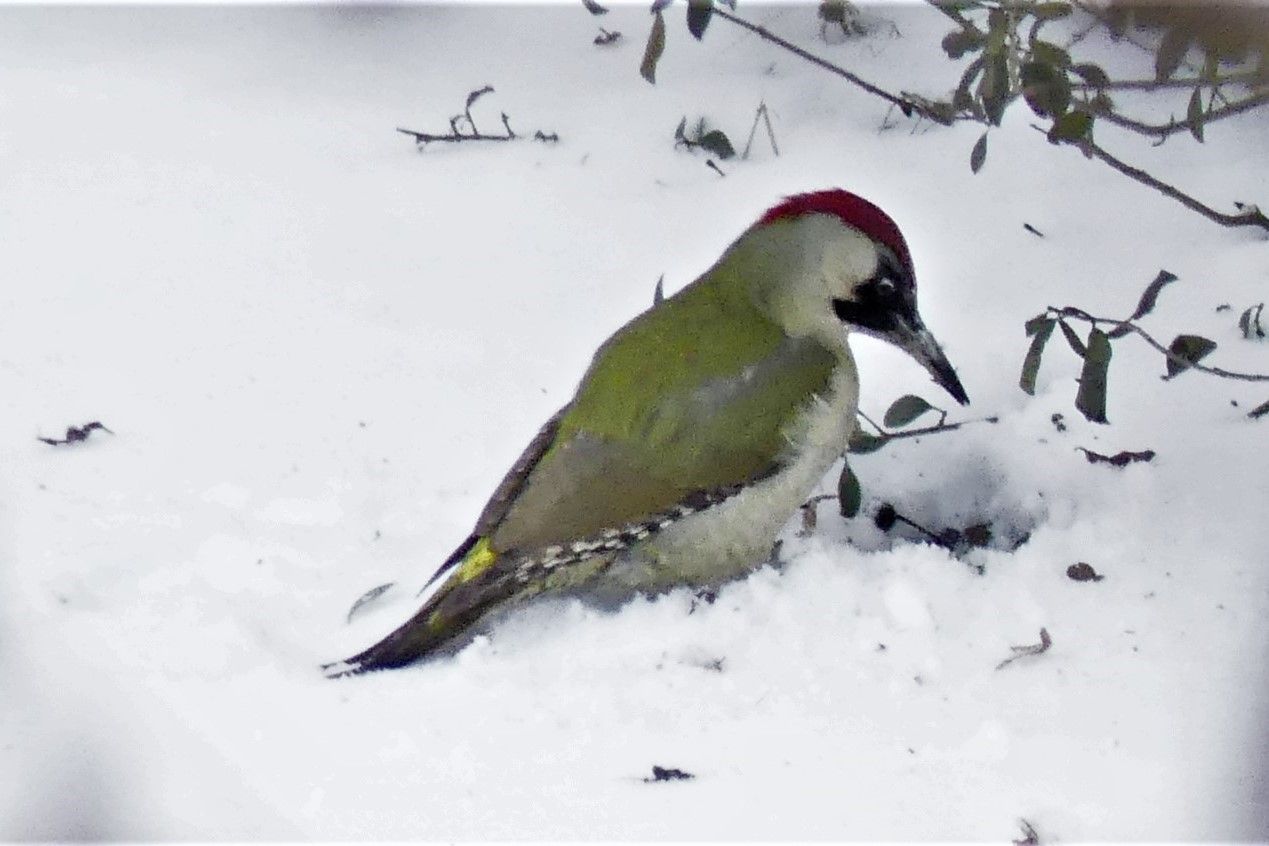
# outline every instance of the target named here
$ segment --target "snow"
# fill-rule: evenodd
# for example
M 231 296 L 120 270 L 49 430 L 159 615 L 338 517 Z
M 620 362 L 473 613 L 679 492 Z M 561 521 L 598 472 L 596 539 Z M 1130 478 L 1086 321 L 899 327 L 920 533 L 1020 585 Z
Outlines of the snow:
M 1095 839 L 1250 840 L 1269 838 L 1269 466 L 1265 422 L 1246 419 L 1264 388 L 1192 374 L 1161 383 L 1161 357 L 1130 337 L 1114 344 L 1107 427 L 1085 422 L 1072 407 L 1079 361 L 1054 337 L 1033 399 L 1016 388 L 1025 320 L 1053 304 L 1124 316 L 1161 266 L 1179 275 L 1144 324 L 1165 340 L 1184 330 L 1216 339 L 1212 361 L 1231 370 L 1269 372 L 1269 346 L 1240 338 L 1237 312 L 1265 298 L 1269 245 L 1260 233 L 1225 230 L 1036 134 L 1020 105 L 992 135 L 982 172 L 967 167 L 977 127 L 882 129 L 883 104 L 719 20 L 693 44 L 675 7 L 655 88 L 638 77 L 647 8 L 619 7 L 598 22 L 579 7 L 354 6 L 301 8 L 0 8 L 0 227 L 6 244 L 0 302 L 0 688 L 0 838 L 253 839 L 1011 839 L 1025 817 L 1045 842 Z M 430 572 L 465 535 L 485 498 L 541 422 L 567 399 L 597 343 L 650 302 L 657 278 L 681 288 L 779 196 L 837 184 L 882 204 L 905 229 L 920 277 L 922 310 L 975 401 L 964 418 L 1000 417 L 851 459 L 871 510 L 884 500 L 927 527 L 985 523 L 1027 542 L 954 560 L 940 549 L 837 519 L 829 502 L 810 536 L 785 528 L 780 569 L 764 568 L 703 605 L 683 590 L 606 614 L 569 602 L 540 602 L 450 660 L 331 682 L 317 668 L 363 647 L 410 615 Z M 823 44 L 811 7 L 742 7 L 740 12 L 893 89 L 944 91 L 957 71 L 934 47 L 946 21 L 923 5 L 872 8 L 873 37 Z M 1249 114 L 1159 147 L 1100 129 L 1106 146 L 1206 199 L 1269 202 L 1264 115 Z M 760 100 L 769 106 L 782 153 L 724 164 L 725 179 L 671 144 L 679 117 L 704 115 L 742 144 Z M 869 339 L 856 339 L 865 408 L 875 419 L 903 392 L 947 403 L 912 360 Z M 496 87 L 473 109 L 481 128 L 558 132 L 561 142 L 414 147 L 395 127 L 441 132 L 471 89 Z M 1157 450 L 1153 463 L 1117 469 L 1088 464 L 1074 448 Z M 36 441 L 93 419 L 115 432 L 57 449 Z M 994 669 L 1046 628 L 1053 648 Z M 683 769 L 695 779 L 647 784 L 653 765 Z M 592 46 L 597 22 L 626 36 L 611 49 Z M 389 581 L 396 584 L 345 622 L 356 598 Z M 1105 580 L 1072 582 L 1065 569 L 1088 561 Z

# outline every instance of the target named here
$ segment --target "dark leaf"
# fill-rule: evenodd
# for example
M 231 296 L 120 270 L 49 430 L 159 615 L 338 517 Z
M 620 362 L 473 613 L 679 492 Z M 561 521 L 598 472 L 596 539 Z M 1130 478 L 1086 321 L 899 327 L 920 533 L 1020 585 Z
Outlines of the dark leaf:
M 1094 121 L 1093 116 L 1087 112 L 1075 110 L 1067 112 L 1055 120 L 1053 125 L 1047 134 L 1050 142 L 1073 142 L 1081 140 L 1088 136 Z
M 874 516 L 874 523 L 879 530 L 886 532 L 892 528 L 898 519 L 897 513 L 894 507 L 888 503 L 884 503 L 878 509 Z
M 885 413 L 883 420 L 884 424 L 887 428 L 901 428 L 910 424 L 926 412 L 935 410 L 933 406 L 919 396 L 909 394 L 900 397 L 894 401 Z
M 970 159 L 971 171 L 976 174 L 982 167 L 985 161 L 987 150 L 987 132 L 985 132 L 977 141 L 972 149 Z
M 1112 352 L 1111 345 L 1107 335 L 1099 329 L 1093 328 L 1090 332 L 1075 403 L 1077 408 L 1090 422 L 1107 423 L 1106 412 L 1107 377 Z
M 1031 7 L 1030 11 L 1037 19 L 1044 20 L 1053 20 L 1062 18 L 1070 15 L 1072 11 L 1070 4 L 1065 2 L 1041 2 Z
M 1190 45 L 1191 31 L 1188 24 L 1180 24 L 1172 27 L 1165 33 L 1157 51 L 1155 59 L 1156 80 L 1163 81 L 1170 79 L 1183 61 Z
M 495 92 L 492 86 L 486 85 L 484 87 L 469 93 L 466 100 L 466 109 L 469 110 L 478 99 L 486 94 Z
M 113 435 L 115 433 L 99 421 L 91 421 L 78 427 L 68 426 L 64 438 L 56 439 L 37 436 L 37 440 L 52 446 L 58 446 L 71 444 L 87 440 L 92 431 L 100 430 Z
M 711 130 L 703 135 L 698 142 L 700 146 L 714 153 L 725 161 L 736 156 L 735 151 L 728 137 L 720 130 Z
M 965 543 L 972 547 L 986 547 L 991 541 L 993 535 L 992 528 L 990 523 L 982 523 L 965 527 L 960 533 Z
M 1267 415 L 1269 415 L 1269 401 L 1266 401 L 1249 412 L 1247 416 L 1253 419 L 1258 419 Z
M 1153 311 L 1159 295 L 1164 286 L 1179 279 L 1176 275 L 1162 268 L 1143 292 L 1134 311 L 1128 321 L 1134 321 Z M 1109 333 L 1111 339 L 1122 337 L 1132 331 L 1120 325 Z
M 654 21 L 649 36 L 640 68 L 640 73 L 650 84 L 655 84 L 656 67 L 665 49 L 666 29 L 662 13 L 658 10 L 655 15 Z
M 609 31 L 600 27 L 600 34 L 595 36 L 592 43 L 602 46 L 609 45 L 614 43 L 622 38 L 622 33 L 619 31 Z
M 1086 347 L 1082 341 L 1066 321 L 1060 320 L 1059 325 L 1068 343 L 1072 349 L 1079 357 L 1083 358 L 1086 353 Z
M 1112 456 L 1105 455 L 1080 447 L 1075 447 L 1085 453 L 1086 460 L 1090 463 L 1103 463 L 1118 467 L 1123 467 L 1131 463 L 1142 462 L 1150 462 L 1157 454 L 1152 450 L 1136 451 L 1122 451 Z
M 1068 52 L 1060 47 L 1051 43 L 1043 41 L 1036 41 L 1031 46 L 1031 52 L 1033 60 L 1061 69 L 1065 69 L 1071 65 L 1071 58 Z
M 1080 63 L 1072 66 L 1071 70 L 1080 76 L 1089 84 L 1098 87 L 1102 87 L 1110 83 L 1108 76 L 1100 66 L 1092 63 Z
M 1216 348 L 1216 343 L 1202 336 L 1190 335 L 1178 335 L 1169 346 L 1169 351 L 1184 360 L 1180 362 L 1173 358 L 1167 358 L 1167 378 L 1171 378 L 1188 369 L 1193 364 L 1198 362 Z
M 678 141 L 686 141 L 685 128 L 686 130 L 686 117 L 684 116 L 678 125 L 675 131 L 675 139 Z
M 645 783 L 649 783 L 682 780 L 690 780 L 695 778 L 694 774 L 676 768 L 664 767 L 652 765 L 652 776 L 643 780 Z
M 849 519 L 858 515 L 862 501 L 861 487 L 858 479 L 851 469 L 847 461 L 843 466 L 838 482 L 838 494 L 839 510 L 842 517 Z
M 655 306 L 664 301 L 663 283 L 664 279 L 664 273 L 659 278 L 654 290 L 654 298 L 653 305 Z
M 1034 395 L 1036 381 L 1044 348 L 1052 333 L 1056 320 L 1052 318 L 1035 318 L 1041 321 L 1035 328 L 1030 346 L 1025 357 L 1019 382 L 1020 388 L 1029 395 Z M 1032 333 L 1031 325 L 1034 321 L 1028 322 L 1028 334 Z
M 687 15 L 687 25 L 690 33 L 698 40 L 702 38 L 712 16 L 713 6 L 712 0 L 688 0 Z
M 817 14 L 818 18 L 826 23 L 836 23 L 844 28 L 846 23 L 847 13 L 846 0 L 822 0 L 817 10 Z
M 650 13 L 655 14 L 659 13 L 673 3 L 675 0 L 653 0 L 650 9 Z
M 975 52 L 982 49 L 986 41 L 985 35 L 977 29 L 972 27 L 948 33 L 942 40 L 941 45 L 948 57 L 954 60 L 959 59 L 968 52 Z
M 969 110 L 973 105 L 973 97 L 969 90 L 973 81 L 982 70 L 984 65 L 983 57 L 979 57 L 968 66 L 964 72 L 952 99 L 953 107 L 958 110 Z
M 600 15 L 607 14 L 609 10 L 593 0 L 581 0 L 586 9 L 593 15 Z
M 849 436 L 847 452 L 853 454 L 865 454 L 873 452 L 879 449 L 886 443 L 887 439 L 865 432 L 859 427 Z
M 1020 73 L 1023 96 L 1033 112 L 1042 117 L 1056 117 L 1062 115 L 1069 109 L 1071 98 L 1071 87 L 1065 73 L 1052 65 L 1036 61 L 1023 63 Z
M 1068 567 L 1065 574 L 1072 580 L 1077 581 L 1102 581 L 1104 577 L 1096 572 L 1092 566 L 1084 562 L 1079 562 Z
M 1204 115 L 1200 90 L 1196 85 L 1189 100 L 1186 119 L 1193 137 L 1199 142 L 1203 142 L 1203 121 Z

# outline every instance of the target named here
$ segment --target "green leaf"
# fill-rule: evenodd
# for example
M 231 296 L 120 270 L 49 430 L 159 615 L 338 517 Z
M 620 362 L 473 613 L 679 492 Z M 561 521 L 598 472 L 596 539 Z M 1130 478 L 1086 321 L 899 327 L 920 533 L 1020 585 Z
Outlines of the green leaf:
M 713 6 L 712 0 L 688 0 L 687 15 L 687 23 L 689 31 L 697 40 L 701 40 L 712 16 Z
M 728 160 L 736 155 L 735 151 L 728 137 L 720 130 L 711 130 L 703 135 L 698 142 L 700 146 L 714 153 L 724 160 Z
M 1057 321 L 1053 318 L 1044 317 L 1035 329 L 1029 349 L 1025 357 L 1019 382 L 1019 386 L 1025 393 L 1034 396 L 1035 392 L 1035 385 L 1044 349 L 1051 335 Z M 1028 332 L 1031 333 L 1031 320 L 1028 324 Z
M 1127 321 L 1134 321 L 1144 316 L 1153 310 L 1157 302 L 1158 296 L 1163 287 L 1177 280 L 1178 276 L 1162 268 L 1153 280 L 1144 290 L 1134 311 Z M 1107 334 L 1113 339 L 1125 336 L 1132 331 L 1124 326 L 1118 326 Z
M 984 65 L 982 76 L 978 88 L 977 95 L 983 106 L 986 117 L 990 124 L 999 126 L 1005 109 L 1011 97 L 1007 59 L 1003 53 L 997 53 L 990 56 Z
M 654 21 L 649 36 L 640 68 L 640 73 L 650 84 L 655 84 L 656 67 L 665 49 L 666 31 L 663 14 L 658 10 L 655 15 Z
M 1037 41 L 1031 45 L 1031 55 L 1034 60 L 1045 64 L 1064 69 L 1071 65 L 1071 58 L 1068 52 L 1062 48 L 1049 42 Z
M 1167 359 L 1167 378 L 1171 378 L 1188 369 L 1193 364 L 1198 362 L 1216 348 L 1217 344 L 1213 341 L 1202 336 L 1190 335 L 1178 335 L 1169 346 L 1169 351 L 1173 354 L 1180 357 L 1184 361 L 1178 361 L 1172 358 Z
M 1192 135 L 1199 143 L 1203 142 L 1203 123 L 1204 115 L 1200 90 L 1196 85 L 1189 100 L 1187 111 L 1187 121 Z
M 1061 2 L 1041 2 L 1031 7 L 1030 13 L 1040 20 L 1055 20 L 1068 16 L 1072 13 L 1072 9 L 1069 3 Z
M 986 43 L 986 38 L 983 33 L 974 27 L 970 27 L 948 33 L 941 41 L 941 46 L 950 59 L 959 59 L 967 53 L 980 51 Z
M 1078 410 L 1090 421 L 1100 423 L 1107 423 L 1106 412 L 1107 379 L 1108 369 L 1112 354 L 1112 350 L 1108 335 L 1094 327 L 1090 332 L 1075 403 Z
M 985 161 L 987 150 L 987 132 L 984 132 L 975 144 L 971 152 L 970 160 L 971 170 L 975 175 L 982 167 Z
M 1020 75 L 1023 96 L 1035 114 L 1041 117 L 1057 117 L 1067 112 L 1071 101 L 1071 87 L 1065 73 L 1050 64 L 1030 60 L 1022 65 Z
M 1155 62 L 1156 80 L 1165 81 L 1171 78 L 1179 67 L 1189 49 L 1191 38 L 1191 31 L 1188 25 L 1183 24 L 1173 26 L 1164 35 L 1156 53 Z
M 932 405 L 919 396 L 909 394 L 900 397 L 894 401 L 885 413 L 883 420 L 884 425 L 888 428 L 901 428 L 908 425 L 925 413 L 936 409 Z
M 1068 343 L 1074 352 L 1081 358 L 1085 357 L 1087 351 L 1085 345 L 1072 328 L 1065 320 L 1059 320 L 1059 325 Z
M 1045 313 L 1037 316 L 1027 321 L 1025 327 L 1027 337 L 1032 337 L 1043 328 L 1046 322 L 1050 322 L 1053 320 Z
M 862 502 L 862 493 L 859 481 L 851 469 L 848 462 L 845 462 L 838 480 L 838 493 L 839 511 L 842 517 L 849 519 L 858 515 Z
M 1093 115 L 1087 112 L 1076 110 L 1067 112 L 1055 120 L 1048 133 L 1048 140 L 1053 143 L 1066 142 L 1076 142 L 1088 137 L 1094 122 Z
M 873 452 L 879 449 L 887 442 L 886 438 L 870 434 L 857 426 L 848 439 L 848 445 L 847 452 L 853 454 L 865 454 Z
M 607 14 L 609 10 L 593 0 L 581 0 L 588 12 L 595 16 Z
M 1089 84 L 1099 88 L 1108 85 L 1110 81 L 1108 76 L 1104 70 L 1098 65 L 1091 63 L 1080 63 L 1072 66 L 1071 70 L 1077 74 Z
M 988 33 L 984 49 L 988 54 L 1003 54 L 1009 33 L 1009 17 L 1002 8 L 992 8 L 988 15 Z

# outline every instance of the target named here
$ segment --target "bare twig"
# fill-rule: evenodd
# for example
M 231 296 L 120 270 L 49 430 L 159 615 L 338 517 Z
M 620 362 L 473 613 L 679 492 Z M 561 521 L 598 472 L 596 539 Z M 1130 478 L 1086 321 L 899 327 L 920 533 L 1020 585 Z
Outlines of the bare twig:
M 1269 382 L 1269 375 L 1229 371 L 1222 368 L 1210 367 L 1190 360 L 1173 352 L 1131 321 L 1106 318 L 1093 316 L 1081 309 L 1069 306 L 1060 308 L 1049 306 L 1047 312 L 1054 315 L 1086 321 L 1095 326 L 1100 323 L 1134 332 L 1169 360 L 1186 368 L 1196 370 L 1224 378 L 1254 382 Z
M 770 120 L 765 101 L 761 101 L 756 111 L 753 124 L 741 157 L 743 161 L 748 159 L 752 143 L 757 130 L 760 118 L 764 123 L 773 153 L 776 157 L 780 155 L 774 132 Z
M 944 125 L 951 125 L 947 116 L 934 112 L 908 97 L 895 95 L 863 79 L 857 75 L 835 64 L 813 54 L 780 37 L 764 27 L 750 22 L 723 10 L 715 4 L 712 14 L 748 30 L 763 39 L 784 48 L 803 59 L 847 80 L 858 87 L 895 105 L 907 116 L 917 113 Z
M 1052 640 L 1046 628 L 1040 628 L 1040 643 L 1036 644 L 1020 646 L 1011 646 L 1012 656 L 1002 661 L 996 666 L 996 670 L 1002 669 L 1020 658 L 1044 653 L 1052 646 Z
M 488 85 L 468 93 L 463 113 L 450 118 L 450 133 L 429 133 L 398 127 L 395 131 L 412 137 L 420 148 L 429 143 L 436 142 L 447 142 L 506 141 L 517 140 L 522 137 L 513 131 L 510 125 L 508 116 L 505 112 L 499 113 L 505 134 L 498 135 L 481 132 L 477 127 L 471 113 L 471 107 L 479 98 L 494 91 L 492 86 Z M 548 133 L 538 130 L 532 137 L 536 140 L 546 142 L 559 141 L 558 136 L 554 133 Z M 467 132 L 462 128 L 464 120 Z
M 1256 206 L 1246 206 L 1243 211 L 1233 214 L 1219 212 L 1171 185 L 1163 182 L 1142 169 L 1130 165 L 1115 157 L 1090 140 L 1085 139 L 1072 144 L 1087 154 L 1102 161 L 1117 171 L 1175 200 L 1190 209 L 1215 222 L 1227 227 L 1256 226 L 1269 231 L 1269 219 Z M 1048 135 L 1044 129 L 1033 124 L 1033 128 Z

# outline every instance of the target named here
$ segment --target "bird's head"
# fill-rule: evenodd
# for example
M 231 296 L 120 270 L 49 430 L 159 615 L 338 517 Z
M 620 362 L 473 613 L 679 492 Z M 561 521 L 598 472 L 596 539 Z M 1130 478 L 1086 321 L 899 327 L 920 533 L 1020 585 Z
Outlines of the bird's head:
M 969 401 L 954 369 L 918 314 L 913 264 L 904 237 L 891 217 L 870 202 L 844 190 L 834 189 L 792 196 L 766 212 L 732 248 L 756 272 L 746 273 L 756 302 L 790 334 L 840 337 L 843 327 L 888 341 L 911 355 L 931 373 L 935 381 L 963 405 Z

